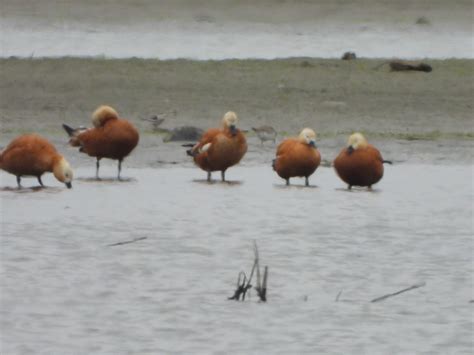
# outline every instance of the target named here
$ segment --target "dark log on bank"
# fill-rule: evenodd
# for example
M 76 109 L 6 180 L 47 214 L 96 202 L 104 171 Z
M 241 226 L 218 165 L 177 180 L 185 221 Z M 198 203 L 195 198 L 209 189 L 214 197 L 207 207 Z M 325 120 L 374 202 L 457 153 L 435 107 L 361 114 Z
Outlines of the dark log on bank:
M 389 62 L 389 64 L 391 71 L 414 71 L 431 72 L 433 68 L 429 65 L 425 63 L 411 63 L 400 61 L 391 61 L 393 62 Z

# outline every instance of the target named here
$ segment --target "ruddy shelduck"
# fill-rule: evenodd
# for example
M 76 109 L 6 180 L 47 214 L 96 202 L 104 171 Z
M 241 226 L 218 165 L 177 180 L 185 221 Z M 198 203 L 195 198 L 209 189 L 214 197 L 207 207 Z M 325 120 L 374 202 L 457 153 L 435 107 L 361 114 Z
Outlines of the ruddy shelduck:
M 225 181 L 225 173 L 228 168 L 238 163 L 246 153 L 247 149 L 247 145 L 245 135 L 236 127 L 238 119 L 234 112 L 229 111 L 224 116 L 222 120 L 222 129 L 215 128 L 210 129 L 203 134 L 199 142 L 186 152 L 193 157 L 196 164 L 203 170 L 207 172 L 207 181 L 211 181 L 211 173 L 214 171 L 221 171 L 221 175 L 222 181 Z
M 118 114 L 112 107 L 103 105 L 96 109 L 92 116 L 92 123 L 94 127 L 87 129 L 84 128 L 74 129 L 64 124 L 62 125 L 70 137 L 69 145 L 80 147 L 79 151 L 88 154 L 89 156 L 96 157 L 96 178 L 99 179 L 99 172 L 100 160 L 103 158 L 118 160 L 118 178 L 120 181 L 121 166 L 122 162 L 133 150 L 137 146 L 139 139 L 139 134 L 137 130 L 131 123 L 124 119 L 119 118 Z
M 277 148 L 276 157 L 273 161 L 273 168 L 281 178 L 286 179 L 286 185 L 290 185 L 290 177 L 305 177 L 305 186 L 309 186 L 309 178 L 317 169 L 321 161 L 321 156 L 316 146 L 316 134 L 311 128 L 304 128 L 297 138 L 290 138 L 283 141 Z
M 73 172 L 69 164 L 63 156 L 57 152 L 56 148 L 46 139 L 36 134 L 27 134 L 15 138 L 0 154 L 0 168 L 16 176 L 18 187 L 21 188 L 21 176 L 33 176 L 37 178 L 41 186 L 44 186 L 41 177 L 46 172 L 52 172 L 57 180 L 65 184 L 68 188 L 72 187 Z
M 355 186 L 368 187 L 369 189 L 383 177 L 384 170 L 383 163 L 392 163 L 389 161 L 383 160 L 382 156 L 378 149 L 369 143 L 361 133 L 354 133 L 349 138 L 346 146 L 335 159 L 333 165 L 338 175 L 344 182 L 348 184 L 348 190 Z

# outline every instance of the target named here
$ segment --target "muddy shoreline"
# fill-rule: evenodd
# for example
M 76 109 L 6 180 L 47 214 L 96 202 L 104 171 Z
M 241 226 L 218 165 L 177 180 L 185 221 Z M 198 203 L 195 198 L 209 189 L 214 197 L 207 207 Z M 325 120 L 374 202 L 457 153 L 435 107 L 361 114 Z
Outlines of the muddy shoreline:
M 37 132 L 51 139 L 74 164 L 88 165 L 92 160 L 66 147 L 66 137 L 60 125 L 64 122 L 73 125 L 89 125 L 91 111 L 104 102 L 115 107 L 123 117 L 130 119 L 141 131 L 141 140 L 138 148 L 126 162 L 135 167 L 167 164 L 190 164 L 180 143 L 163 143 L 164 135 L 154 132 L 150 123 L 143 119 L 155 114 L 169 113 L 161 127 L 169 129 L 184 125 L 193 125 L 204 129 L 218 125 L 224 112 L 234 109 L 239 115 L 241 128 L 245 129 L 266 124 L 272 125 L 279 133 L 277 141 L 298 133 L 301 128 L 309 126 L 318 132 L 323 159 L 332 160 L 352 131 L 363 131 L 370 141 L 379 146 L 388 159 L 401 162 L 455 164 L 471 163 L 474 134 L 472 116 L 472 60 L 428 60 L 433 69 L 431 73 L 409 72 L 391 73 L 385 59 L 360 59 L 348 61 L 308 58 L 298 58 L 279 60 L 236 60 L 212 61 L 171 60 L 167 61 L 136 59 L 116 60 L 93 58 L 26 59 L 9 58 L 1 60 L 0 106 L 1 128 L 0 146 L 4 146 L 14 137 L 25 132 Z M 268 141 L 262 148 L 256 136 L 249 132 L 249 152 L 242 164 L 266 164 L 271 160 L 275 147 Z

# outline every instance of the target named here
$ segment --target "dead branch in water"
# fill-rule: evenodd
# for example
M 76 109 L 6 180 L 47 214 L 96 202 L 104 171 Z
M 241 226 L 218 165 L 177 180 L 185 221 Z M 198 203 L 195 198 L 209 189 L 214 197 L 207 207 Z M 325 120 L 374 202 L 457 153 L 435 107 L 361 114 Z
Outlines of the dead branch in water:
M 256 290 L 262 302 L 266 302 L 267 301 L 266 294 L 267 286 L 268 270 L 268 266 L 265 266 L 264 270 L 263 281 L 261 285 L 260 284 L 258 281 L 257 284 Z
M 147 239 L 147 237 L 140 237 L 132 240 L 120 242 L 115 243 L 107 245 L 108 246 L 115 246 L 127 244 L 133 243 L 141 240 Z
M 246 274 L 242 271 L 239 273 L 236 286 L 236 290 L 234 291 L 234 295 L 228 298 L 230 300 L 234 300 L 239 301 L 240 299 L 245 300 L 245 296 L 247 292 L 252 286 L 251 281 L 256 269 L 257 285 L 255 288 L 259 297 L 262 302 L 266 302 L 266 296 L 268 273 L 268 268 L 269 267 L 265 266 L 263 278 L 263 282 L 261 282 L 258 248 L 256 242 L 254 242 L 254 252 L 255 256 L 253 266 L 249 277 L 247 280 Z
M 233 296 L 232 296 L 228 298 L 230 300 L 234 300 L 239 301 L 241 296 L 242 296 L 242 302 L 243 300 L 244 302 L 246 293 L 252 286 L 250 283 L 250 279 L 247 280 L 246 274 L 242 271 L 241 271 L 238 276 L 236 287 L 236 289 Z
M 416 284 L 409 287 L 401 290 L 394 293 L 388 294 L 371 300 L 372 303 L 378 302 L 386 299 L 400 294 L 408 291 L 422 287 L 426 285 L 425 281 L 424 283 L 423 281 L 422 283 Z

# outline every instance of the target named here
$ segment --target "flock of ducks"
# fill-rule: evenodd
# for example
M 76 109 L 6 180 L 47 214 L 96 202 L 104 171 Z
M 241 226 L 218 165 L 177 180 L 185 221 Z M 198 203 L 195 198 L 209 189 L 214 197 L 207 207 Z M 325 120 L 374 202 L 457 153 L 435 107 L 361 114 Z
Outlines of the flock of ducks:
M 62 125 L 70 137 L 69 145 L 79 147 L 79 151 L 96 159 L 96 178 L 99 179 L 100 159 L 105 158 L 118 160 L 118 177 L 120 181 L 121 165 L 124 159 L 132 152 L 139 142 L 139 134 L 136 128 L 128 121 L 119 117 L 118 113 L 111 106 L 100 106 L 92 115 L 92 128 L 81 127 L 76 129 L 64 124 Z M 0 154 L 0 168 L 16 176 L 18 187 L 21 188 L 21 176 L 35 176 L 43 187 L 41 176 L 47 172 L 52 172 L 57 180 L 65 184 L 70 189 L 72 185 L 73 173 L 68 162 L 48 140 L 36 134 L 27 134 L 15 138 Z M 246 136 L 237 127 L 238 118 L 234 112 L 227 112 L 222 119 L 222 127 L 210 129 L 203 133 L 200 139 L 187 153 L 201 169 L 207 172 L 207 180 L 211 181 L 211 172 L 221 172 L 221 178 L 224 182 L 226 169 L 239 163 L 247 151 Z M 382 178 L 384 170 L 383 163 L 388 163 L 376 148 L 368 143 L 362 134 L 355 133 L 350 136 L 347 144 L 335 159 L 333 165 L 339 177 L 347 184 L 350 190 L 353 185 L 370 188 Z M 298 137 L 286 139 L 278 145 L 272 165 L 276 173 L 289 184 L 292 177 L 305 177 L 305 186 L 309 186 L 309 178 L 320 165 L 321 157 L 316 145 L 316 134 L 311 128 L 304 128 Z M 262 142 L 269 140 L 276 142 L 276 132 L 270 125 L 257 128 L 253 128 Z

